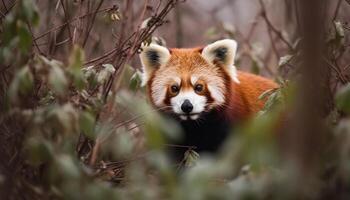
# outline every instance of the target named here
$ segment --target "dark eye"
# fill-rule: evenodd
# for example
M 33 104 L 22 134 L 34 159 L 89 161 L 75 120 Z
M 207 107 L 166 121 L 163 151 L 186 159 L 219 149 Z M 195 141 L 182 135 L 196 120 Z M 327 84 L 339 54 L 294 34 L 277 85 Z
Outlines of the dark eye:
M 202 92 L 204 88 L 205 87 L 201 84 L 196 84 L 194 88 L 195 91 L 198 92 Z
M 175 85 L 172 85 L 171 88 L 171 92 L 175 94 L 179 92 L 179 86 Z

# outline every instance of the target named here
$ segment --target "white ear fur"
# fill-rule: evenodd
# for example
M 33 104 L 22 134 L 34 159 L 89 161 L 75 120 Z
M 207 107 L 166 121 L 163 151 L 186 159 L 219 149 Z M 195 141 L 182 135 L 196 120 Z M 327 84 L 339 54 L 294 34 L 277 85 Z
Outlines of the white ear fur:
M 212 64 L 220 63 L 235 82 L 239 83 L 239 80 L 238 80 L 236 67 L 234 65 L 234 60 L 236 55 L 237 47 L 237 43 L 235 40 L 229 39 L 223 39 L 225 40 L 220 40 L 208 45 L 203 49 L 202 53 L 202 57 L 208 62 Z
M 156 69 L 166 64 L 170 58 L 170 54 L 169 50 L 165 47 L 161 46 L 157 44 L 152 43 L 147 46 L 142 46 L 142 51 L 140 54 L 140 59 L 143 67 L 142 84 L 143 87 L 146 84 L 149 79 L 152 72 Z

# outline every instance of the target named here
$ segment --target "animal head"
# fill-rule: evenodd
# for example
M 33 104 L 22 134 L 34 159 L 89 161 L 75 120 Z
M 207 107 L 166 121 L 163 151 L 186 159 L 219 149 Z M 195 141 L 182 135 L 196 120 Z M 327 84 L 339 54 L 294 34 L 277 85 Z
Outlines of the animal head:
M 175 114 L 182 120 L 196 120 L 204 113 L 216 108 L 223 107 L 229 98 L 230 88 L 233 81 L 238 83 L 237 73 L 234 64 L 235 55 L 236 55 L 237 44 L 234 40 L 228 39 L 223 39 L 210 44 L 203 48 L 185 49 L 170 49 L 153 43 L 147 46 L 143 46 L 140 56 L 141 62 L 143 66 L 143 85 L 147 85 L 150 99 L 154 106 L 160 109 L 167 110 Z

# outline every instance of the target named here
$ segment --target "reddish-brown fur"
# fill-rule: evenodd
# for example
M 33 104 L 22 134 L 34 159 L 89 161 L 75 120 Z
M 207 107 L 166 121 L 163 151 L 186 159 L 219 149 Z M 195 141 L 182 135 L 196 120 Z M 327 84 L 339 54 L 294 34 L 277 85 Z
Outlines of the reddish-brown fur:
M 182 92 L 186 91 L 191 92 L 193 91 L 203 99 L 207 100 L 203 104 L 201 113 L 197 122 L 195 119 L 179 121 L 184 133 L 184 138 L 176 144 L 187 146 L 196 146 L 198 152 L 216 152 L 236 125 L 240 122 L 250 117 L 262 109 L 266 100 L 259 100 L 259 96 L 267 90 L 279 87 L 276 83 L 266 78 L 241 71 L 236 72 L 232 62 L 234 54 L 226 54 L 233 56 L 226 58 L 232 60 L 226 60 L 219 56 L 213 59 L 211 52 L 199 47 L 192 49 L 170 49 L 170 58 L 163 62 L 161 66 L 156 67 L 149 71 L 147 84 L 148 88 L 148 94 L 153 105 L 160 108 L 166 107 L 165 113 L 169 113 L 177 119 L 182 118 L 174 114 L 179 114 L 174 109 L 172 101 Z M 184 153 L 184 149 L 174 149 L 174 159 L 181 160 Z M 199 83 L 205 88 L 199 92 L 194 90 Z M 172 90 L 175 86 L 176 90 Z
M 182 81 L 182 89 L 186 90 L 193 87 L 190 83 L 190 76 L 194 73 L 203 70 L 205 76 L 211 76 L 211 74 L 216 73 L 215 76 L 224 80 L 226 89 L 225 97 L 225 105 L 221 106 L 224 110 L 226 116 L 233 119 L 245 119 L 263 108 L 265 100 L 259 100 L 259 96 L 266 90 L 278 87 L 276 83 L 269 79 L 246 72 L 238 71 L 238 78 L 241 83 L 237 83 L 232 80 L 228 74 L 220 64 L 221 63 L 216 63 L 214 67 L 206 62 L 201 55 L 202 48 L 193 48 L 191 49 L 170 49 L 171 57 L 167 65 L 163 69 L 155 70 L 151 75 L 150 81 L 148 83 L 148 93 L 151 94 L 152 90 L 152 82 L 156 76 L 174 76 L 175 74 L 181 77 Z M 169 104 L 169 100 L 172 96 L 168 93 L 163 103 Z M 207 96 L 209 101 L 212 100 L 208 91 L 203 94 Z M 215 67 L 215 70 L 211 69 Z
M 233 118 L 243 119 L 250 116 L 255 113 L 261 110 L 264 106 L 265 100 L 259 100 L 259 96 L 265 91 L 271 89 L 279 87 L 276 83 L 271 80 L 267 79 L 263 77 L 252 74 L 246 72 L 238 71 L 238 78 L 241 82 L 239 84 L 232 82 L 231 86 L 232 88 L 232 92 L 230 97 L 228 103 L 230 109 L 226 110 L 230 113 L 226 113 Z

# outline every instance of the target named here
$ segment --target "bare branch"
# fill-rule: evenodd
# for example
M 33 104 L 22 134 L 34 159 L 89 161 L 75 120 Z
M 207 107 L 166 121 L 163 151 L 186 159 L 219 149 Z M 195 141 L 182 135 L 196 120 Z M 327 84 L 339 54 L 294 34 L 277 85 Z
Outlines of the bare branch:
M 293 45 L 285 38 L 284 37 L 282 33 L 276 28 L 274 26 L 271 22 L 267 16 L 267 13 L 265 5 L 263 1 L 264 0 L 259 0 L 261 7 L 262 11 L 261 14 L 267 25 L 281 40 L 282 41 L 287 45 L 289 49 L 293 51 Z

